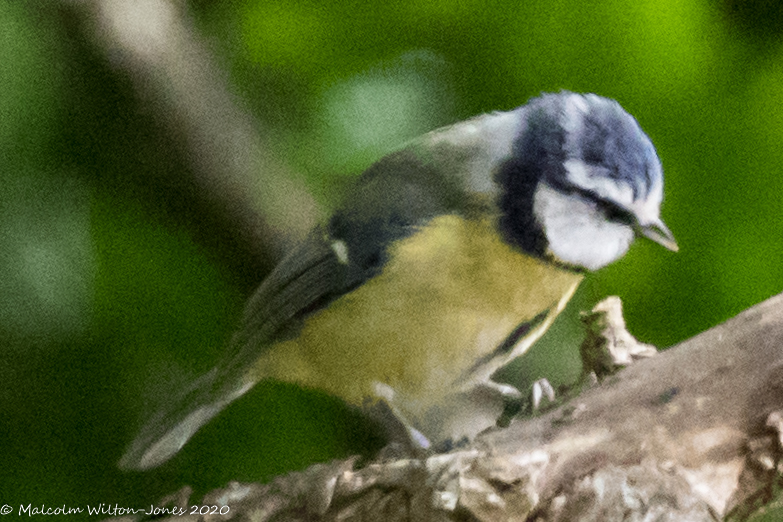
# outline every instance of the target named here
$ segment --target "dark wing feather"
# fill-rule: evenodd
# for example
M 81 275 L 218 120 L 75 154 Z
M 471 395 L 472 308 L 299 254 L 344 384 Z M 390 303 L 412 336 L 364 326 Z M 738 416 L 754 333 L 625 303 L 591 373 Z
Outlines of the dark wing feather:
M 405 237 L 436 215 L 451 211 L 448 200 L 461 200 L 448 195 L 454 190 L 436 183 L 437 178 L 407 149 L 383 158 L 365 172 L 341 208 L 336 211 L 326 225 L 313 231 L 302 244 L 286 257 L 265 280 L 246 305 L 241 327 L 231 340 L 232 354 L 224 359 L 226 364 L 220 370 L 217 387 L 228 386 L 250 367 L 268 345 L 296 335 L 306 317 L 380 273 L 387 260 L 387 247 L 395 241 Z M 334 242 L 340 242 L 347 253 L 347 259 L 339 259 L 334 247 Z
M 195 432 L 235 399 L 245 393 L 251 384 L 243 377 L 268 346 L 296 335 L 307 317 L 381 272 L 387 258 L 387 248 L 391 243 L 412 233 L 435 215 L 458 210 L 451 202 L 465 202 L 467 198 L 455 196 L 454 187 L 444 186 L 435 172 L 429 172 L 411 150 L 402 150 L 381 160 L 364 173 L 340 210 L 335 213 L 327 224 L 312 231 L 304 241 L 280 262 L 247 303 L 240 328 L 233 337 L 221 364 L 167 403 L 143 428 L 120 462 L 121 467 L 127 469 L 147 469 L 163 463 L 176 453 Z M 347 260 L 339 258 L 334 247 L 334 242 L 342 242 L 348 253 Z

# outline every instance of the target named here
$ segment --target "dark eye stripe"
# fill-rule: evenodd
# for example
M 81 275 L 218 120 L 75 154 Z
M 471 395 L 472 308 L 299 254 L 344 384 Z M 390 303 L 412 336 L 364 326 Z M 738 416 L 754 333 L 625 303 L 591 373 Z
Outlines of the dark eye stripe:
M 609 221 L 631 225 L 635 223 L 636 219 L 631 212 L 612 202 L 601 197 L 591 190 L 585 189 L 579 187 L 571 186 L 568 191 L 576 194 L 585 199 L 596 204 L 601 210 Z
M 607 219 L 610 221 L 621 223 L 629 225 L 633 225 L 636 221 L 636 219 L 632 213 L 621 207 L 605 200 L 598 200 L 598 204 L 602 208 Z

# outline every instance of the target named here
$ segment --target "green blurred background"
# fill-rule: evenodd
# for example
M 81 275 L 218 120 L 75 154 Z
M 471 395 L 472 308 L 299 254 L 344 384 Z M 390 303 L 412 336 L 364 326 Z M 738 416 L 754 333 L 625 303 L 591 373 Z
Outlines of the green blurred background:
M 327 208 L 344 181 L 408 138 L 485 111 L 511 109 L 543 91 L 589 91 L 617 99 L 639 121 L 658 148 L 667 178 L 663 216 L 682 248 L 676 255 L 640 241 L 622 261 L 590 277 L 551 334 L 512 375 L 519 383 L 545 374 L 556 382 L 570 382 L 579 372 L 576 314 L 610 293 L 623 297 L 629 329 L 642 340 L 666 347 L 692 336 L 783 290 L 783 61 L 780 3 L 760 1 L 653 0 L 586 2 L 580 0 L 420 1 L 373 3 L 350 1 L 198 1 L 186 5 L 236 94 L 262 128 L 277 157 L 306 178 L 309 189 Z M 195 201 L 185 161 L 171 136 L 112 56 L 85 38 L 76 2 L 0 2 L 0 386 L 0 504 L 93 505 L 100 502 L 142 507 L 187 483 L 202 492 L 232 480 L 257 481 L 320 461 L 366 451 L 380 443 L 363 421 L 331 397 L 278 384 L 261 385 L 206 428 L 170 463 L 150 473 L 120 473 L 114 465 L 141 422 L 172 388 L 214 365 L 263 269 Z

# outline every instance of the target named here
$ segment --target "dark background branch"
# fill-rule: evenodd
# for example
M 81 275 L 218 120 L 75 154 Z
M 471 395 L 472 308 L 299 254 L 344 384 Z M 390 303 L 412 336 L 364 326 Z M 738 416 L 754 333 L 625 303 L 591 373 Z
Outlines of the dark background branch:
M 170 0 L 147 0 L 139 2 L 116 0 L 82 0 L 74 3 L 81 27 L 113 66 L 129 77 L 136 88 L 140 104 L 151 106 L 151 112 L 168 132 L 190 167 L 189 172 L 198 194 L 217 215 L 229 230 L 234 230 L 258 264 L 273 264 L 292 243 L 303 236 L 316 222 L 318 213 L 317 205 L 295 173 L 274 155 L 265 141 L 264 131 L 232 90 L 225 72 L 216 63 L 208 45 L 197 30 L 183 3 Z

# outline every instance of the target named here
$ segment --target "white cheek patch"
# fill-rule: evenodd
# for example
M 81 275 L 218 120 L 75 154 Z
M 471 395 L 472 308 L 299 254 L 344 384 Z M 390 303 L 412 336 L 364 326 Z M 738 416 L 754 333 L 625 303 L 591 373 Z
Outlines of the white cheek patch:
M 606 220 L 601 211 L 593 203 L 574 195 L 564 194 L 541 182 L 537 187 L 534 199 L 534 215 L 543 228 L 548 242 L 548 252 L 559 261 L 568 265 L 594 270 L 601 268 L 617 260 L 625 254 L 634 238 L 634 231 L 630 226 Z

